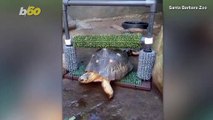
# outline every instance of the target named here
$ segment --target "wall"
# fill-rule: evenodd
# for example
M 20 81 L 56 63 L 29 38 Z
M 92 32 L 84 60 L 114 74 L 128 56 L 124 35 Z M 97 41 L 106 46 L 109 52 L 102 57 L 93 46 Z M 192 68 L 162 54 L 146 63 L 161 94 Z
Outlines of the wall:
M 126 15 L 133 14 L 143 14 L 144 12 L 148 12 L 149 9 L 146 7 L 126 7 L 121 6 L 117 7 L 107 6 L 70 6 L 68 9 L 69 15 L 73 17 L 71 18 L 79 19 L 96 18 L 101 18 L 110 17 Z M 162 11 L 162 4 L 160 0 L 157 6 L 157 10 L 159 11 Z

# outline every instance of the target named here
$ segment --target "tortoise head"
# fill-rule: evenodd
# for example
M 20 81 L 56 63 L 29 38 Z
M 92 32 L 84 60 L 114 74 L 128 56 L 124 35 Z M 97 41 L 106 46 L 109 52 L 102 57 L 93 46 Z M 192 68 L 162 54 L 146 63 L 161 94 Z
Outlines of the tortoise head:
M 99 74 L 92 72 L 87 72 L 85 73 L 81 76 L 79 77 L 78 81 L 82 83 L 89 83 L 95 81 L 96 81 L 99 76 Z

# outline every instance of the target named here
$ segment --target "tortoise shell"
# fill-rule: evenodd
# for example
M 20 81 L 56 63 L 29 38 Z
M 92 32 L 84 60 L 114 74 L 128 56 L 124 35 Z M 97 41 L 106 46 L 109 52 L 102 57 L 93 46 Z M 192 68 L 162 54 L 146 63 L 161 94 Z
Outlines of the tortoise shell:
M 88 65 L 87 64 L 86 71 L 89 72 L 94 72 L 99 74 L 106 79 L 110 80 L 119 80 L 122 78 L 129 72 L 133 69 L 133 65 L 129 61 L 127 53 L 123 52 L 120 50 L 113 50 L 104 48 L 99 50 L 94 54 L 93 54 Z

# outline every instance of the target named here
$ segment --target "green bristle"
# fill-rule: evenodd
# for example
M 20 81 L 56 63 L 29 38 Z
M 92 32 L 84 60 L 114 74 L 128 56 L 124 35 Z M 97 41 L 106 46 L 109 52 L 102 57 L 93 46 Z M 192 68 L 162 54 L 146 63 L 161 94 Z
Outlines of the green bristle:
M 126 84 L 139 85 L 139 87 L 142 83 L 142 81 L 137 77 L 137 73 L 134 71 L 130 72 L 129 74 L 119 81 L 120 82 Z M 85 73 L 85 68 L 87 68 L 83 65 L 80 65 L 78 69 L 72 73 L 74 76 L 79 77 L 83 74 Z
M 85 66 L 84 65 L 80 65 L 78 69 L 75 71 L 74 70 L 72 74 L 77 77 L 79 77 L 83 74 L 85 73 Z
M 136 76 L 136 72 L 133 71 L 131 72 L 125 77 L 120 81 L 121 83 L 132 84 L 137 85 L 141 85 L 142 84 L 140 79 Z
M 74 39 L 74 43 L 75 47 L 82 48 L 140 48 L 141 46 L 140 44 L 141 34 L 122 34 L 120 35 L 83 35 L 75 36 Z

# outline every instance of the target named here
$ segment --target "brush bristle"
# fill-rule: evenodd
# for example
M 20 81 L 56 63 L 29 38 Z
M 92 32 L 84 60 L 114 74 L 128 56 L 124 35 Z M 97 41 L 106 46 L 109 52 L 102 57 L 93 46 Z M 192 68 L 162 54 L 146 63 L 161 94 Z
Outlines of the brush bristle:
M 140 44 L 141 34 L 122 34 L 120 35 L 87 35 L 75 36 L 73 41 L 75 46 L 75 47 L 84 48 L 140 48 L 141 46 Z
M 77 69 L 77 63 L 78 65 L 77 61 L 77 57 L 75 48 L 72 46 L 66 46 L 65 44 L 64 49 L 64 62 L 65 66 L 64 64 L 66 70 L 69 70 L 67 71 L 72 72 Z
M 137 75 L 140 79 L 145 80 L 150 80 L 152 76 L 152 73 L 155 61 L 156 55 L 155 51 L 149 52 L 145 52 L 142 50 L 141 50 L 139 55 L 139 59 L 138 66 Z

